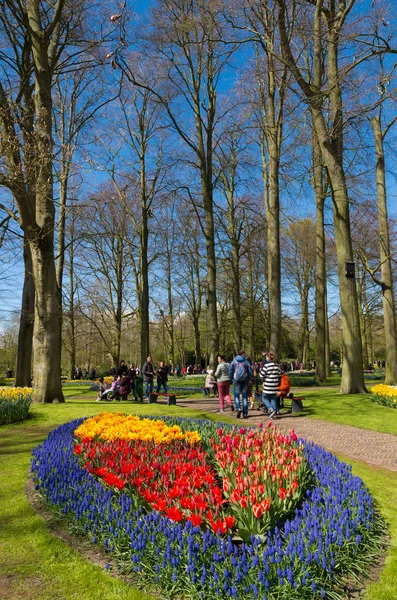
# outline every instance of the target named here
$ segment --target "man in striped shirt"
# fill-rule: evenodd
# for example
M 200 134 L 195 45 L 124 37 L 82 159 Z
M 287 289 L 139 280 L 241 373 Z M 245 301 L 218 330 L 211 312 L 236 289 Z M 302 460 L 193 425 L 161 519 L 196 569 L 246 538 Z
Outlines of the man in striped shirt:
M 262 398 L 264 406 L 268 413 L 270 419 L 273 419 L 279 409 L 277 401 L 277 396 L 279 381 L 281 374 L 281 368 L 274 360 L 274 355 L 272 352 L 268 352 L 266 356 L 266 362 L 260 371 L 260 376 L 263 381 L 263 391 Z

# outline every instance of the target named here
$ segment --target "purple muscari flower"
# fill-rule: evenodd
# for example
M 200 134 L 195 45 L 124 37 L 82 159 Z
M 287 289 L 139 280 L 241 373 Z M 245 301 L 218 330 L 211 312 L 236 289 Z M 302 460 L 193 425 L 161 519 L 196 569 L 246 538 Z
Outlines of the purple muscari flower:
M 66 515 L 95 541 L 125 554 L 130 552 L 131 570 L 144 572 L 146 564 L 165 587 L 201 586 L 197 576 L 205 565 L 214 573 L 212 587 L 220 599 L 227 596 L 241 598 L 248 594 L 265 599 L 264 591 L 256 592 L 252 584 L 247 589 L 247 579 L 256 582 L 271 593 L 277 593 L 277 586 L 288 583 L 296 589 L 299 580 L 304 587 L 317 571 L 316 563 L 320 565 L 328 577 L 320 581 L 324 588 L 333 577 L 333 573 L 348 542 L 357 546 L 368 538 L 374 518 L 373 500 L 359 478 L 353 477 L 350 469 L 331 454 L 313 444 L 306 443 L 305 452 L 314 474 L 313 485 L 307 492 L 302 504 L 285 523 L 268 532 L 265 542 L 252 536 L 250 542 L 238 548 L 229 538 L 220 538 L 209 531 L 203 532 L 189 523 L 182 525 L 171 522 L 157 512 L 145 513 L 143 509 L 134 510 L 132 498 L 126 493 L 118 493 L 103 485 L 81 467 L 78 458 L 73 451 L 73 432 L 83 420 L 77 420 L 55 429 L 42 444 L 33 450 L 31 467 L 35 486 L 48 502 Z M 203 426 L 210 436 L 215 435 L 217 425 L 201 420 L 166 417 L 168 424 L 179 423 L 184 430 Z M 210 594 L 207 576 L 204 590 L 195 592 L 205 598 Z M 224 568 L 219 573 L 214 566 L 221 563 Z M 230 425 L 222 425 L 225 431 L 231 431 Z M 313 579 L 314 592 L 318 587 Z

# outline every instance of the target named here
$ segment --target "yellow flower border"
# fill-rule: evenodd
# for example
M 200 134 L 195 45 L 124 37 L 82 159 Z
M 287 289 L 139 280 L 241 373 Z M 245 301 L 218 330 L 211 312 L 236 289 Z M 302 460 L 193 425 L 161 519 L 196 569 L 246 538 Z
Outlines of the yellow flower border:
M 6 388 L 0 389 L 0 401 L 8 401 L 13 402 L 20 399 L 22 397 L 28 397 L 32 395 L 32 388 L 26 387 L 8 387 Z
M 200 441 L 200 436 L 197 431 L 189 432 L 183 432 L 179 426 L 175 425 L 170 427 L 163 420 L 151 420 L 146 418 L 142 419 L 134 415 L 126 415 L 122 413 L 117 413 L 103 412 L 84 421 L 74 432 L 76 436 L 81 439 L 86 438 L 98 438 L 102 440 L 111 441 L 119 439 L 121 440 L 152 441 L 156 444 L 165 443 L 169 443 L 175 440 L 184 440 L 191 444 L 196 443 Z

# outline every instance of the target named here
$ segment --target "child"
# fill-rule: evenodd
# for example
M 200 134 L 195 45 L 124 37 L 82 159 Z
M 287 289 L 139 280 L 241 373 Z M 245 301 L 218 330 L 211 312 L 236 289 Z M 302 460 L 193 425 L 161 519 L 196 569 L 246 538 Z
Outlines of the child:
M 106 400 L 112 400 L 118 396 L 118 390 L 120 386 L 120 381 L 121 377 L 119 375 L 118 377 L 114 376 L 112 381 L 111 388 L 107 390 L 104 394 Z
M 217 394 L 217 383 L 214 377 L 214 371 L 210 368 L 206 377 L 204 390 L 206 396 L 211 397 L 211 392 L 212 390 L 214 394 L 214 398 Z
M 276 399 L 278 409 L 284 407 L 283 406 L 284 404 L 284 399 L 290 392 L 290 387 L 291 383 L 289 378 L 284 371 L 282 371 Z M 278 413 L 280 411 L 279 410 L 276 412 Z
M 110 385 L 103 379 L 105 378 L 101 377 L 99 379 L 99 388 L 97 398 L 97 403 L 101 400 L 106 400 L 107 394 L 108 389 L 109 391 Z

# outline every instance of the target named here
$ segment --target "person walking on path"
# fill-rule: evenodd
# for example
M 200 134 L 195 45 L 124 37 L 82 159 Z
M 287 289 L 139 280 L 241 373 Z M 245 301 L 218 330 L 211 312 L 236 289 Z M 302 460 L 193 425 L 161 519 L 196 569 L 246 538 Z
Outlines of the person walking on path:
M 249 383 L 252 378 L 252 372 L 251 367 L 245 356 L 245 352 L 241 350 L 232 362 L 229 369 L 229 378 L 234 382 L 234 400 L 237 413 L 236 414 L 237 418 L 240 418 L 242 412 L 243 414 L 243 418 L 248 418 L 248 387 Z M 240 394 L 242 398 L 242 411 L 240 406 Z
M 167 368 L 164 364 L 164 362 L 160 362 L 158 366 L 157 373 L 157 393 L 159 393 L 161 389 L 162 386 L 165 394 L 167 394 L 167 389 L 168 373 Z
M 234 409 L 229 393 L 230 389 L 230 384 L 229 371 L 230 363 L 225 362 L 225 358 L 223 355 L 219 354 L 217 358 L 218 362 L 217 368 L 215 372 L 215 377 L 217 381 L 218 392 L 219 398 L 220 412 L 224 412 L 224 403 L 226 401 L 233 411 Z
M 153 383 L 155 374 L 153 365 L 151 357 L 149 356 L 143 366 L 142 370 L 142 374 L 144 379 L 145 387 L 145 397 L 148 398 L 150 393 L 152 393 L 153 389 Z
M 281 375 L 281 369 L 274 359 L 274 354 L 269 351 L 266 357 L 267 361 L 262 368 L 260 372 L 260 376 L 263 381 L 263 391 L 262 398 L 264 406 L 268 413 L 269 419 L 273 419 L 279 410 L 277 397 L 279 382 Z

